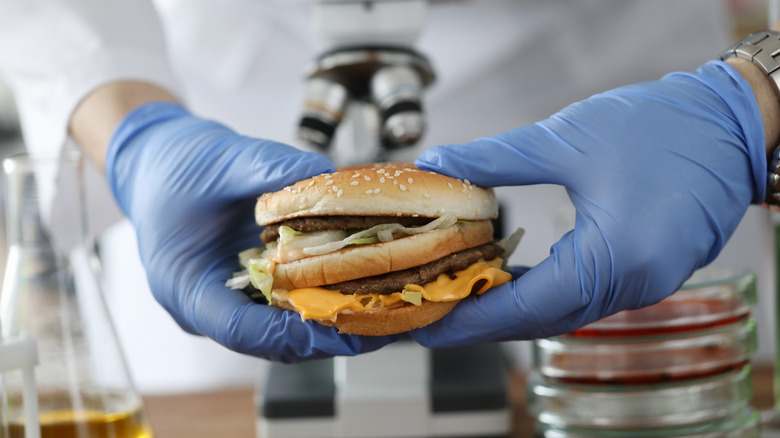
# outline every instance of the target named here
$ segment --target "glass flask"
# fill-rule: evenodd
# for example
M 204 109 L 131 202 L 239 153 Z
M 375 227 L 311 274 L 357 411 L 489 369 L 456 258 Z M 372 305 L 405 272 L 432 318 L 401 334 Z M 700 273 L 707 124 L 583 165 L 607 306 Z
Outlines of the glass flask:
M 35 369 L 40 437 L 77 438 L 148 438 L 154 436 L 147 421 L 142 400 L 134 388 L 95 273 L 96 257 L 87 242 L 83 200 L 82 157 L 78 152 L 66 152 L 57 156 L 42 157 L 23 154 L 10 157 L 3 161 L 8 247 L 5 273 L 0 300 L 0 335 L 7 340 L 29 335 L 37 341 L 39 361 Z M 24 436 L 24 406 L 22 377 L 20 371 L 3 374 L 5 420 L 8 424 L 7 431 L 0 430 L 0 434 L 15 438 Z

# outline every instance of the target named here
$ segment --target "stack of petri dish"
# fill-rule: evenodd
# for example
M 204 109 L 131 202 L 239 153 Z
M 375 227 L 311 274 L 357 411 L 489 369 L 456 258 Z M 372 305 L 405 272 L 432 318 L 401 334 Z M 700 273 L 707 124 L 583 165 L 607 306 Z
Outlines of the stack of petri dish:
M 750 359 L 757 349 L 757 330 L 751 312 L 756 302 L 756 276 L 751 272 L 709 268 L 698 271 L 682 288 L 660 303 L 646 308 L 620 312 L 566 335 L 534 341 L 534 369 L 527 379 L 528 410 L 536 420 L 537 436 L 542 438 L 605 437 L 642 437 L 751 438 L 760 436 L 758 413 L 750 408 L 752 393 Z

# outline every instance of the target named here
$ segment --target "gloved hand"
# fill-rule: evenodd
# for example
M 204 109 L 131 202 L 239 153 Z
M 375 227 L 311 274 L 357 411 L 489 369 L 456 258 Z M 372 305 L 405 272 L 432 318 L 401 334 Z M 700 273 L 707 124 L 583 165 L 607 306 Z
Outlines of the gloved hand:
M 106 161 L 107 177 L 117 201 L 136 229 L 141 257 L 151 289 L 155 297 L 184 330 L 192 333 L 206 335 L 233 350 L 274 360 L 289 362 L 334 355 L 352 355 L 376 349 L 396 339 L 392 337 L 366 338 L 338 334 L 336 330 L 310 321 L 304 324 L 297 313 L 254 303 L 243 293 L 225 287 L 225 282 L 238 268 L 238 251 L 259 245 L 260 228 L 254 223 L 254 204 L 261 193 L 278 190 L 299 180 L 333 170 L 333 164 L 318 154 L 306 153 L 282 144 L 241 136 L 220 124 L 195 117 L 179 105 L 168 103 L 151 103 L 140 107 L 125 117 L 113 134 Z
M 415 162 L 419 167 L 468 180 L 483 187 L 550 183 L 564 186 L 576 209 L 575 228 L 554 244 L 549 257 L 512 282 L 460 303 L 451 313 L 437 323 L 415 331 L 412 336 L 424 346 L 441 347 L 496 340 L 525 339 L 562 334 L 616 312 L 654 304 L 675 291 L 697 269 L 714 260 L 751 204 L 764 200 L 767 174 L 764 133 L 759 107 L 747 82 L 733 68 L 722 62 L 710 62 L 692 74 L 672 74 L 658 81 L 619 88 L 574 104 L 536 124 L 461 145 L 436 147 L 427 151 Z

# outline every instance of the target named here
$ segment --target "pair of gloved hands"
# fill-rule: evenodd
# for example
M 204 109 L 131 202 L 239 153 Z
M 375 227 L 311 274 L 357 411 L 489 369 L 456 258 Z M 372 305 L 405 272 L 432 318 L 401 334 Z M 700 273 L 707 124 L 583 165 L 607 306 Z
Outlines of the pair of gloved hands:
M 711 62 L 692 74 L 675 74 L 658 81 L 619 88 L 572 105 L 542 122 L 463 145 L 441 146 L 428 150 L 415 163 L 420 167 L 488 186 L 524 185 L 550 183 L 565 186 L 577 211 L 575 228 L 553 246 L 549 257 L 514 281 L 463 302 L 441 321 L 410 333 L 422 346 L 443 347 L 496 340 L 525 339 L 564 333 L 617 311 L 656 303 L 677 289 L 695 270 L 713 260 L 733 232 L 751 202 L 761 202 L 765 192 L 766 162 L 761 114 L 750 87 L 732 68 L 721 62 Z M 352 355 L 380 348 L 397 338 L 338 335 L 335 330 L 311 322 L 303 323 L 296 313 L 254 303 L 242 293 L 223 286 L 236 267 L 236 253 L 257 239 L 258 230 L 251 214 L 257 196 L 334 168 L 324 157 L 274 142 L 244 137 L 217 123 L 200 119 L 175 104 L 151 103 L 136 109 L 121 122 L 112 139 L 106 164 L 108 178 L 117 199 L 137 230 L 140 252 L 154 296 L 186 331 L 205 335 L 234 350 L 275 360 L 292 361 L 335 355 Z

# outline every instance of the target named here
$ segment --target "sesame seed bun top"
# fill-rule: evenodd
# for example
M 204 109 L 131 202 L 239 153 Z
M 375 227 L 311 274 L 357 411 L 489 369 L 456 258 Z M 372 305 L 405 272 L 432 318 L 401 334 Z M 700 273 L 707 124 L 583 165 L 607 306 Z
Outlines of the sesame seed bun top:
M 258 199 L 255 210 L 256 220 L 259 225 L 267 225 L 295 217 L 343 215 L 372 216 L 406 216 L 439 217 L 448 212 L 463 220 L 482 220 L 494 218 L 499 210 L 493 190 L 475 186 L 467 180 L 460 180 L 436 173 L 421 170 L 409 163 L 383 163 L 369 165 L 341 168 L 332 173 L 319 175 L 296 183 L 277 192 L 265 194 Z

